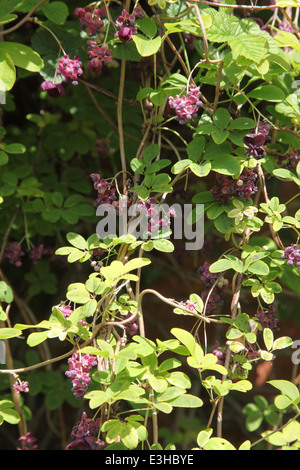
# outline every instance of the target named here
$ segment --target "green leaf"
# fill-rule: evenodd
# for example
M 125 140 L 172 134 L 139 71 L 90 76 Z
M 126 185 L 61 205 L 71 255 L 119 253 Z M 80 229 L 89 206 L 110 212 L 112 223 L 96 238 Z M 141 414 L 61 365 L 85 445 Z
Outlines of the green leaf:
M 194 162 L 190 164 L 190 169 L 196 176 L 200 177 L 204 177 L 208 175 L 210 173 L 211 167 L 212 166 L 210 161 L 207 161 L 201 164 L 194 163 Z
M 289 381 L 285 380 L 270 380 L 272 381 L 268 381 L 268 383 L 279 390 L 282 394 L 283 395 L 287 397 L 291 400 L 293 401 L 299 398 L 299 391 L 296 385 Z
M 261 85 L 256 88 L 249 93 L 248 92 L 248 97 L 271 102 L 279 102 L 284 101 L 285 97 L 285 93 L 278 87 L 277 86 L 268 84 L 269 85 Z
M 136 46 L 139 53 L 142 57 L 147 57 L 157 53 L 161 45 L 161 37 L 159 36 L 153 39 L 148 39 L 144 37 L 139 34 L 134 34 L 132 38 Z
M 30 347 L 34 347 L 46 340 L 48 337 L 49 330 L 47 330 L 45 331 L 32 333 L 28 336 L 27 343 Z
M 219 173 L 232 176 L 238 174 L 240 170 L 240 164 L 236 157 L 228 154 L 226 155 L 222 155 L 212 160 L 211 165 L 211 169 L 216 172 Z
M 138 19 L 136 23 L 139 30 L 149 37 L 152 38 L 154 37 L 157 31 L 157 26 L 154 20 L 150 18 L 144 17 L 146 18 Z
M 208 428 L 198 433 L 197 438 L 197 443 L 199 447 L 204 447 L 207 443 L 213 432 L 213 430 L 212 428 Z
M 67 233 L 66 237 L 70 244 L 71 244 L 75 247 L 83 250 L 87 249 L 87 243 L 85 239 L 80 235 L 72 232 L 68 232 L 70 233 Z
M 108 401 L 109 399 L 109 397 L 107 396 L 106 392 L 99 390 L 95 390 L 89 392 L 84 395 L 84 398 L 89 399 L 89 405 L 91 409 L 97 408 Z
M 189 394 L 184 394 L 168 402 L 171 406 L 175 407 L 190 408 L 197 408 L 203 406 L 203 402 L 199 397 Z
M 44 67 L 44 63 L 42 59 L 38 53 L 28 46 L 24 44 L 12 42 L 2 42 L 0 45 L 0 51 L 8 54 L 11 58 L 15 66 L 20 67 L 27 70 L 31 72 L 38 72 Z
M 67 296 L 68 300 L 72 301 L 76 303 L 84 304 L 88 302 L 90 299 L 90 294 L 86 288 L 84 284 L 78 283 L 74 283 L 76 284 L 72 284 L 68 287 L 68 291 L 66 295 Z
M 232 50 L 234 54 L 243 56 L 255 62 L 256 63 L 260 63 L 265 56 L 268 51 L 268 46 L 267 42 L 264 38 L 257 35 L 251 34 L 246 34 L 244 35 L 232 36 L 228 38 L 228 43 Z
M 16 72 L 14 64 L 10 56 L 5 52 L 1 50 L 0 51 L 0 91 L 3 92 L 11 90 L 15 82 L 16 78 Z
M 180 160 L 173 165 L 171 169 L 171 170 L 173 174 L 177 174 L 185 170 L 189 167 L 192 162 L 192 160 L 188 159 L 182 159 L 184 160 Z
M 236 450 L 234 446 L 227 440 L 223 438 L 213 437 L 212 439 L 211 437 L 207 444 L 202 448 L 205 450 Z
M 211 264 L 209 268 L 209 271 L 212 273 L 224 272 L 225 271 L 232 268 L 232 264 L 230 260 L 226 259 L 221 259 Z
M 53 1 L 49 3 L 46 3 L 42 8 L 42 10 L 45 16 L 51 21 L 56 24 L 60 25 L 64 24 L 64 23 L 68 16 L 69 12 L 68 8 L 66 4 L 66 3 L 58 1 Z
M 249 266 L 246 269 L 252 273 L 260 275 L 265 275 L 269 274 L 269 268 L 267 264 L 263 261 L 262 260 L 258 260 L 254 262 Z
M 7 328 L 3 327 L 5 328 L 0 328 L 0 340 L 8 339 L 11 338 L 16 337 L 21 335 L 22 331 L 18 329 L 12 328 Z
M 205 145 L 205 138 L 202 136 L 195 136 L 188 145 L 187 148 L 187 153 L 189 158 L 195 162 L 197 162 L 200 158 L 203 152 Z
M 215 113 L 213 120 L 215 124 L 215 125 L 218 129 L 223 130 L 227 127 L 230 121 L 230 114 L 228 110 L 224 108 L 218 108 Z
M 170 253 L 174 251 L 174 247 L 173 243 L 169 240 L 165 239 L 154 239 L 153 242 L 153 247 L 157 250 L 163 252 Z
M 273 350 L 280 350 L 289 347 L 291 347 L 293 343 L 293 341 L 290 337 L 284 336 L 285 337 L 281 337 L 275 340 L 273 346 Z
M 235 119 L 229 124 L 228 129 L 233 130 L 237 130 L 254 129 L 256 125 L 256 123 L 253 119 L 246 117 L 243 117 Z
M 272 330 L 269 328 L 264 328 L 263 333 L 264 342 L 268 351 L 269 351 L 272 349 L 274 338 Z
M 5 152 L 9 153 L 10 154 L 22 154 L 26 152 L 26 148 L 23 144 L 17 143 L 13 143 L 5 146 Z

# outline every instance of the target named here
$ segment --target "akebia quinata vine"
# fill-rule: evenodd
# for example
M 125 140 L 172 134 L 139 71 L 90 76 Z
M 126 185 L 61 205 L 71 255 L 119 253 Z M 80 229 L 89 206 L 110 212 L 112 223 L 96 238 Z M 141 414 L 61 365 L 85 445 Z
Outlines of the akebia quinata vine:
M 300 246 L 299 82 L 300 68 L 299 0 L 267 0 L 260 2 L 221 3 L 205 0 L 155 0 L 81 3 L 77 0 L 1 1 L 0 22 L 0 241 L 0 402 L 1 450 L 104 450 L 105 463 L 143 462 L 149 454 L 155 464 L 185 462 L 199 450 L 300 450 L 299 338 Z

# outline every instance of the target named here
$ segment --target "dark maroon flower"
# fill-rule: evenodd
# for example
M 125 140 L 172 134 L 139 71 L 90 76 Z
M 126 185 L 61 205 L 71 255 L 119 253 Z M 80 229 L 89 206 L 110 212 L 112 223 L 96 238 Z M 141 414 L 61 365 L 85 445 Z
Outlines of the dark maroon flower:
M 246 201 L 250 200 L 249 199 L 258 189 L 255 184 L 255 180 L 257 179 L 257 174 L 253 171 L 244 169 L 240 176 L 236 180 L 231 177 L 217 173 L 215 186 L 212 188 L 211 192 L 215 200 L 220 203 L 226 204 L 232 196 L 237 197 L 242 197 Z
M 261 159 L 266 155 L 266 151 L 264 147 L 270 140 L 269 133 L 271 126 L 264 120 L 260 122 L 255 130 L 253 130 L 251 134 L 247 134 L 244 138 L 244 143 L 246 147 L 246 155 L 250 158 L 251 156 L 257 159 Z
M 101 32 L 103 28 L 104 24 L 102 19 L 106 17 L 106 8 L 104 13 L 103 8 L 99 9 L 98 8 L 94 9 L 92 6 L 88 6 L 84 8 L 77 8 L 74 10 L 74 14 L 79 20 L 81 25 L 81 29 L 85 31 L 88 36 L 94 36 Z
M 87 417 L 86 411 L 82 413 L 81 421 L 75 425 L 70 435 L 75 439 L 67 445 L 66 450 L 78 449 L 83 450 L 102 450 L 106 447 L 106 443 L 98 438 L 98 433 L 99 435 L 100 417 L 95 421 Z
M 278 320 L 275 314 L 275 310 L 274 306 L 270 305 L 268 309 L 262 310 L 258 310 L 255 316 L 259 321 L 263 329 L 264 328 L 268 328 L 272 330 L 274 332 L 278 331 Z
M 65 90 L 62 84 L 55 84 L 52 82 L 47 80 L 47 81 L 42 82 L 41 87 L 42 91 L 47 91 L 48 95 L 53 98 L 57 98 L 63 96 L 65 92 Z
M 134 14 L 130 14 L 124 9 L 123 8 L 122 14 L 118 17 L 116 21 L 116 25 L 119 30 L 115 33 L 114 37 L 118 37 L 123 43 L 126 43 L 132 40 L 132 35 L 136 34 L 137 32 L 136 22 L 136 18 Z
M 9 261 L 9 262 L 17 267 L 23 266 L 22 265 L 22 261 L 21 259 L 24 254 L 22 250 L 21 246 L 18 242 L 14 241 L 16 242 L 11 242 L 5 250 L 4 255 Z

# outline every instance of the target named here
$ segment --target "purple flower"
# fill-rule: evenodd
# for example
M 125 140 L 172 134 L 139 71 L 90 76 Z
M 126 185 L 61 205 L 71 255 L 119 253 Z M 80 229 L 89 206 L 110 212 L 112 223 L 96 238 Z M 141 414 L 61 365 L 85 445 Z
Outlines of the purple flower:
M 257 175 L 254 171 L 250 170 L 244 169 L 240 176 L 234 180 L 232 177 L 216 173 L 216 182 L 214 186 L 211 190 L 212 195 L 215 200 L 220 203 L 226 204 L 232 196 L 237 197 L 235 198 L 242 197 L 246 201 L 250 200 L 249 199 L 258 189 L 255 184 L 255 180 L 257 179 Z
M 181 125 L 185 124 L 185 121 L 193 119 L 197 117 L 199 108 L 202 106 L 202 102 L 200 100 L 201 92 L 200 94 L 199 88 L 192 85 L 189 90 L 187 94 L 182 96 L 178 95 L 177 94 L 175 98 L 171 96 L 169 98 L 169 104 L 170 108 L 174 110 L 176 114 L 176 121 L 177 119 Z
M 82 67 L 81 69 L 82 64 L 78 56 L 74 56 L 74 60 L 70 59 L 68 55 L 64 55 L 64 57 L 58 60 L 58 69 L 57 73 L 63 75 L 63 79 L 66 83 L 67 82 L 69 78 L 74 86 L 78 84 L 77 80 L 78 78 L 83 72 Z
M 66 450 L 78 449 L 83 450 L 102 450 L 106 447 L 106 443 L 98 438 L 100 422 L 100 417 L 95 421 L 87 417 L 86 411 L 82 413 L 81 421 L 75 425 L 70 435 L 75 439 L 67 445 Z
M 138 18 L 141 13 L 141 12 L 135 16 L 133 13 L 132 15 L 128 13 L 125 9 L 123 9 L 122 14 L 118 17 L 116 21 L 116 25 L 119 29 L 114 35 L 114 37 L 118 37 L 123 43 L 126 43 L 132 40 L 132 35 L 136 34 L 137 32 L 136 21 L 136 16 Z
M 97 358 L 94 356 L 88 354 L 82 355 L 79 359 L 79 355 L 76 351 L 68 360 L 69 370 L 64 374 L 72 380 L 72 390 L 74 395 L 78 398 L 83 397 L 87 390 L 91 380 L 89 374 L 89 370 L 97 365 Z
M 258 310 L 255 316 L 259 321 L 263 328 L 268 328 L 272 330 L 274 332 L 278 331 L 278 320 L 275 315 L 275 308 L 271 305 L 265 310 Z
M 246 155 L 250 158 L 251 156 L 257 159 L 261 159 L 266 155 L 266 151 L 264 147 L 270 140 L 269 133 L 271 126 L 264 120 L 259 123 L 256 129 L 250 134 L 245 135 L 244 139 L 244 143 L 246 147 Z
M 21 267 L 22 265 L 21 257 L 25 254 L 24 253 L 21 248 L 21 246 L 18 242 L 14 241 L 16 242 L 11 242 L 5 250 L 4 254 L 5 256 L 9 261 L 9 262 L 17 267 Z
M 90 59 L 87 64 L 88 69 L 93 72 L 98 72 L 102 70 L 103 64 L 106 65 L 112 60 L 112 50 L 107 47 L 109 46 L 105 44 L 100 47 L 95 41 L 88 41 L 88 53 L 90 57 Z
M 19 440 L 23 445 L 22 447 L 18 447 L 17 450 L 37 450 L 38 448 L 38 447 L 35 443 L 37 440 L 37 438 L 33 437 L 31 437 L 31 433 L 27 431 L 26 435 L 20 437 Z
M 41 87 L 42 91 L 47 91 L 48 95 L 53 98 L 57 98 L 63 96 L 65 92 L 65 90 L 62 84 L 56 84 L 52 82 L 47 80 L 47 81 L 42 82 Z
M 74 14 L 79 20 L 81 25 L 81 29 L 86 31 L 88 36 L 94 36 L 101 32 L 103 28 L 104 24 L 102 19 L 106 17 L 106 7 L 104 12 L 103 8 L 99 9 L 98 8 L 94 9 L 92 6 L 88 6 L 84 8 L 77 8 L 74 10 Z
M 26 393 L 29 392 L 28 382 L 27 381 L 23 381 L 15 380 L 17 381 L 13 384 L 13 388 L 17 393 L 24 392 Z
M 284 252 L 281 257 L 282 259 L 286 259 L 288 265 L 294 265 L 298 267 L 300 266 L 300 247 L 294 244 L 292 244 L 284 250 Z

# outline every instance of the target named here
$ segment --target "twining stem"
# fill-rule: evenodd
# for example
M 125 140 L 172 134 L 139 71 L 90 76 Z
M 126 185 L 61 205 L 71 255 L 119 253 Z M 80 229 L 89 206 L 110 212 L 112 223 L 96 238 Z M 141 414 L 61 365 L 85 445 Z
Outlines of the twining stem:
M 119 138 L 120 154 L 121 164 L 123 175 L 123 194 L 125 194 L 126 186 L 126 174 L 127 170 L 126 161 L 125 148 L 124 141 L 123 118 L 123 109 L 122 109 L 124 90 L 125 79 L 126 65 L 126 61 L 123 59 L 121 62 L 119 91 L 117 106 L 117 114 L 118 126 Z
M 0 36 L 5 36 L 3 35 L 9 34 L 21 27 L 22 25 L 28 21 L 32 21 L 31 15 L 37 10 L 45 3 L 49 0 L 41 0 L 38 4 L 33 7 L 31 11 L 24 16 L 17 24 L 6 30 L 4 30 L 0 31 Z

